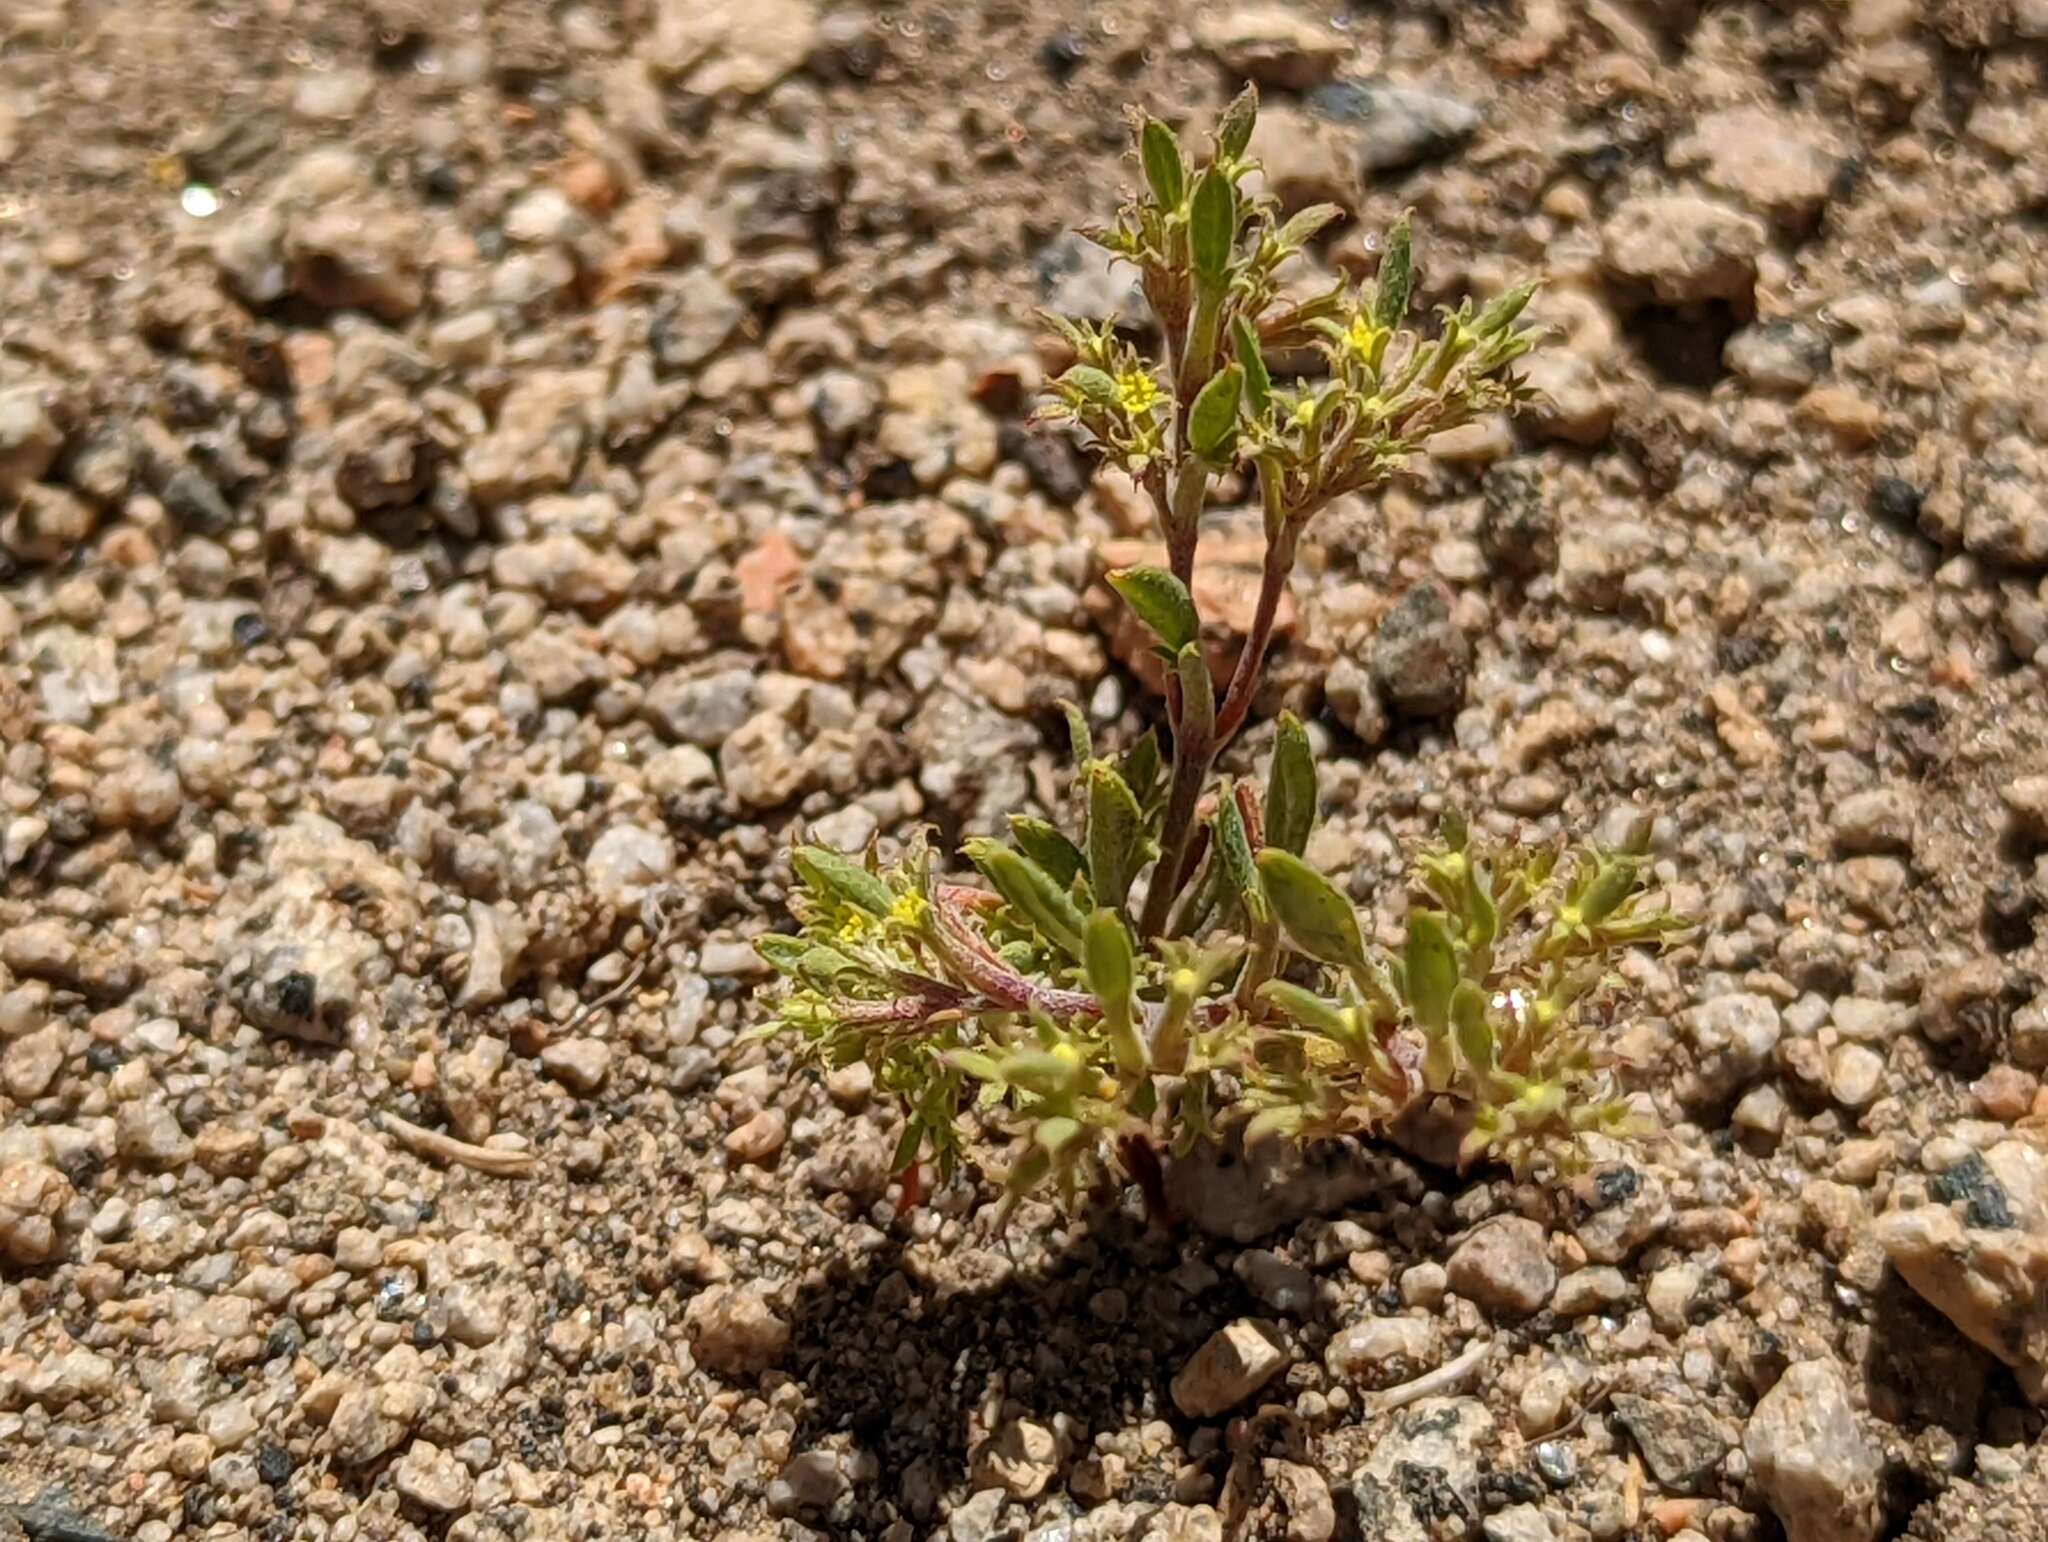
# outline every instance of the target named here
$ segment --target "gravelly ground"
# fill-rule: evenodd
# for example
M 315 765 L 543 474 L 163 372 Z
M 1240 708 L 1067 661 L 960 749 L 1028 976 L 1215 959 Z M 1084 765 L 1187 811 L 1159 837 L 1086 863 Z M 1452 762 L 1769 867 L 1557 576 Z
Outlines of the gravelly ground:
M 0 1534 L 89 1537 L 1332 1538 L 2025 1539 L 2048 1514 L 2048 1098 L 2048 747 L 2048 14 L 2038 0 L 1269 5 L 630 0 L 626 3 L 14 0 L 0 24 Z M 1127 287 L 1061 233 L 1115 207 L 1126 100 L 1202 122 L 1251 73 L 1267 88 L 1259 152 L 1283 201 L 1336 197 L 1353 212 L 1320 260 L 1359 272 L 1373 231 L 1414 207 L 1428 300 L 1545 273 L 1544 411 L 1462 434 L 1380 501 L 1327 512 L 1305 561 L 1271 696 L 1310 715 L 1329 754 L 1314 858 L 1397 925 L 1403 859 L 1448 799 L 1540 836 L 1656 813 L 1663 877 L 1705 921 L 1695 942 L 1635 968 L 1641 1010 L 1615 1028 L 1666 1128 L 1557 1193 L 1339 1151 L 1297 1172 L 1216 1175 L 1224 1231 L 1149 1232 L 1133 1195 L 1070 1218 L 1029 1206 L 1002 1239 L 979 1171 L 900 1217 L 886 1169 L 898 1124 L 857 1071 L 820 1080 L 740 1035 L 763 1015 L 748 937 L 781 924 L 787 839 L 972 831 L 1057 795 L 1060 697 L 1129 735 L 1155 712 L 1098 575 L 1145 530 L 1130 496 L 1022 421 L 1046 368 L 1031 308 L 1115 314 Z M 1226 622 L 1248 609 L 1246 524 L 1222 514 L 1204 596 Z M 1420 1402 L 1385 1394 L 1443 1367 Z

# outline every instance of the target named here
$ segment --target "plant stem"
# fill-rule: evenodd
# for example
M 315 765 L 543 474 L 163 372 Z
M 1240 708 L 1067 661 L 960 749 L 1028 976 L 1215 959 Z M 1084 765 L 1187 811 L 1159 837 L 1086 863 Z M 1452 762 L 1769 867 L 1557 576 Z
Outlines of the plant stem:
M 1171 482 L 1169 512 L 1164 524 L 1171 570 L 1183 585 L 1192 589 L 1194 559 L 1199 539 L 1200 517 L 1208 494 L 1209 470 L 1190 454 L 1182 461 Z
M 1140 939 L 1150 940 L 1163 932 L 1173 902 L 1185 882 L 1183 871 L 1195 828 L 1195 817 L 1204 784 L 1215 755 L 1211 745 L 1175 740 L 1172 780 L 1161 836 L 1161 850 L 1150 881 L 1139 927 Z
M 1297 515 L 1289 517 L 1267 546 L 1260 594 L 1249 634 L 1237 662 L 1223 702 L 1218 711 L 1214 748 L 1221 749 L 1242 725 L 1257 692 L 1280 601 L 1293 566 L 1298 535 L 1304 521 Z

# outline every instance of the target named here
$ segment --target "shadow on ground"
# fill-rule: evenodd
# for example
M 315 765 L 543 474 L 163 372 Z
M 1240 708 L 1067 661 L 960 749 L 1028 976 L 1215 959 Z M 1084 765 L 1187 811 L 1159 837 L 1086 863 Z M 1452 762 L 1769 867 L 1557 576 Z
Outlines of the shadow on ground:
M 1192 1427 L 1174 1409 L 1169 1386 L 1174 1372 L 1211 1333 L 1238 1316 L 1265 1312 L 1237 1280 L 1192 1260 L 1197 1250 L 1121 1217 L 1097 1214 L 1086 1227 L 1010 1236 L 1007 1243 L 963 1247 L 942 1255 L 893 1243 L 848 1265 L 797 1299 L 788 1365 L 807 1394 L 807 1410 L 792 1447 L 799 1452 L 844 1435 L 879 1464 L 875 1479 L 855 1485 L 853 1514 L 840 1507 L 819 1524 L 831 1535 L 876 1531 L 897 1516 L 928 1522 L 949 1490 L 979 1488 L 972 1446 L 993 1418 L 1024 1418 L 1052 1427 L 1064 1415 L 1074 1436 L 1053 1482 L 1060 1486 L 1096 1432 L 1163 1418 L 1177 1437 L 1153 1470 L 1135 1472 L 1121 1496 L 1138 1504 L 1167 1502 Z

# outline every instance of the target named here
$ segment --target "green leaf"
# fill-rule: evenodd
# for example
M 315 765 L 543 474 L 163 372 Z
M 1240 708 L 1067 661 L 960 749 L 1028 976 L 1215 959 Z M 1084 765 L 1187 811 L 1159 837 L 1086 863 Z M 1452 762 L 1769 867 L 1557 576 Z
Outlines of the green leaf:
M 1145 821 L 1138 801 L 1128 784 L 1107 761 L 1092 761 L 1087 769 L 1088 790 L 1087 857 L 1093 892 L 1097 902 L 1120 912 L 1125 906 L 1130 886 L 1147 857 Z
M 1197 453 L 1212 460 L 1227 459 L 1235 435 L 1239 400 L 1245 373 L 1240 365 L 1232 364 L 1213 376 L 1198 394 L 1189 412 L 1189 442 Z
M 1355 1033 L 1354 1025 L 1341 1006 L 1295 984 L 1274 979 L 1260 987 L 1259 995 L 1292 1022 L 1332 1038 L 1347 1042 Z
M 1486 1015 L 1486 996 L 1482 988 L 1469 981 L 1460 981 L 1453 992 L 1450 1010 L 1456 1039 L 1461 1054 L 1473 1071 L 1483 1078 L 1491 1075 L 1495 1062 L 1495 1037 Z
M 1075 843 L 1050 822 L 1029 815 L 1013 814 L 1008 817 L 1012 835 L 1019 849 L 1064 888 L 1070 889 L 1074 880 L 1083 870 L 1084 857 Z
M 1071 701 L 1061 700 L 1060 705 L 1068 727 L 1071 750 L 1077 772 L 1094 758 L 1092 735 L 1087 720 L 1080 707 Z
M 1640 862 L 1627 857 L 1611 857 L 1602 861 L 1580 904 L 1581 918 L 1589 925 L 1597 925 L 1606 920 L 1637 888 L 1641 870 Z
M 804 885 L 814 894 L 841 902 L 878 917 L 888 914 L 893 897 L 884 880 L 830 847 L 798 846 L 792 851 L 792 863 Z
M 1219 792 L 1219 810 L 1213 825 L 1216 852 L 1227 881 L 1242 905 L 1248 918 L 1255 924 L 1264 926 L 1269 914 L 1269 907 L 1233 787 L 1226 781 Z
M 1091 914 L 1085 935 L 1083 963 L 1087 986 L 1102 1008 L 1103 1023 L 1121 1070 L 1134 1074 L 1144 1070 L 1144 1052 L 1133 1022 L 1135 956 L 1129 932 L 1115 913 L 1104 908 Z
M 909 1119 L 892 1155 L 890 1171 L 892 1175 L 901 1173 L 914 1164 L 923 1141 L 924 1127 L 918 1119 Z
M 1298 856 L 1303 852 L 1318 810 L 1318 782 L 1312 747 L 1303 724 L 1291 713 L 1281 714 L 1264 805 L 1265 843 Z
M 1227 276 L 1237 234 L 1238 214 L 1235 188 L 1227 174 L 1213 166 L 1204 172 L 1195 187 L 1190 208 L 1190 250 L 1196 274 L 1204 283 L 1213 287 L 1221 284 Z
M 1424 908 L 1410 912 L 1404 963 L 1407 1002 L 1416 1021 L 1428 1034 L 1440 1035 L 1447 1025 L 1452 995 L 1458 981 L 1457 957 L 1444 914 Z
M 1407 313 L 1413 290 L 1412 235 L 1409 219 L 1405 215 L 1388 231 L 1385 250 L 1376 279 L 1373 319 L 1381 327 L 1393 328 L 1400 325 Z
M 1140 566 L 1114 570 L 1107 575 L 1108 584 L 1125 600 L 1139 619 L 1157 638 L 1170 655 L 1175 655 L 1200 637 L 1200 619 L 1186 586 L 1171 573 L 1161 568 Z
M 1002 1077 L 1007 1083 L 1043 1097 L 1056 1097 L 1074 1090 L 1086 1068 L 1078 1059 L 1068 1059 L 1048 1051 L 1020 1050 L 1007 1055 L 1002 1063 Z
M 1220 118 L 1216 132 L 1218 155 L 1234 162 L 1244 156 L 1255 126 L 1258 106 L 1258 94 L 1254 85 L 1247 83 Z
M 1097 406 L 1115 407 L 1119 398 L 1116 382 L 1107 372 L 1090 365 L 1078 364 L 1071 367 L 1058 377 L 1057 383 Z
M 1003 1067 L 992 1057 L 982 1052 L 959 1049 L 951 1052 L 946 1058 L 953 1067 L 969 1077 L 982 1082 L 999 1084 L 1007 1080 Z
M 1084 1127 L 1075 1119 L 1065 1116 L 1054 1116 L 1039 1121 L 1033 1132 L 1033 1141 L 1050 1156 L 1057 1159 L 1084 1134 Z
M 1270 846 L 1259 853 L 1256 862 L 1272 905 L 1293 943 L 1310 956 L 1334 967 L 1357 970 L 1366 968 L 1363 941 L 1354 907 L 1327 879 L 1293 853 Z
M 1329 203 L 1321 203 L 1304 208 L 1288 219 L 1275 234 L 1276 243 L 1284 249 L 1298 249 L 1314 238 L 1324 228 L 1345 213 L 1340 206 Z
M 1500 295 L 1482 309 L 1472 324 L 1472 330 L 1477 337 L 1486 338 L 1505 332 L 1519 316 L 1532 298 L 1537 286 L 1534 282 L 1525 282 Z
M 1233 327 L 1236 357 L 1243 374 L 1243 395 L 1254 417 L 1263 417 L 1269 409 L 1272 393 L 1270 372 L 1264 359 L 1256 328 L 1242 315 L 1234 319 Z
M 1005 901 L 1050 942 L 1072 958 L 1079 958 L 1083 920 L 1078 908 L 1068 894 L 1046 871 L 1018 852 L 989 839 L 967 841 L 962 852 L 981 870 Z
M 1170 212 L 1180 209 L 1185 192 L 1185 164 L 1181 148 L 1172 129 L 1162 121 L 1148 116 L 1144 121 L 1140 136 L 1140 149 L 1143 168 L 1154 198 L 1161 207 Z
M 1191 643 L 1179 651 L 1174 663 L 1183 694 L 1178 731 L 1183 744 L 1207 746 L 1213 738 L 1215 722 L 1214 682 L 1205 657 L 1198 643 Z
M 1120 773 L 1142 807 L 1149 807 L 1159 789 L 1163 770 L 1156 731 L 1148 729 L 1131 747 L 1120 760 Z

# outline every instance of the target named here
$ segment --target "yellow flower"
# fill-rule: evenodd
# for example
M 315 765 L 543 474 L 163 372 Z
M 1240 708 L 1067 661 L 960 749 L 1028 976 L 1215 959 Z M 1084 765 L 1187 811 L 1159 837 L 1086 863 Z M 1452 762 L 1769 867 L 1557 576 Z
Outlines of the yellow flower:
M 868 917 L 863 912 L 855 911 L 849 914 L 838 930 L 837 939 L 844 943 L 856 943 L 863 940 L 869 929 Z
M 916 891 L 909 891 L 898 897 L 892 904 L 889 918 L 904 927 L 914 929 L 921 925 L 928 907 L 924 897 Z
M 1163 393 L 1151 372 L 1133 366 L 1120 372 L 1115 378 L 1118 407 L 1128 415 L 1135 417 L 1147 414 L 1163 399 Z
M 1374 363 L 1381 336 L 1381 330 L 1368 315 L 1362 312 L 1353 317 L 1346 331 L 1344 342 L 1345 349 L 1360 361 L 1369 365 Z

